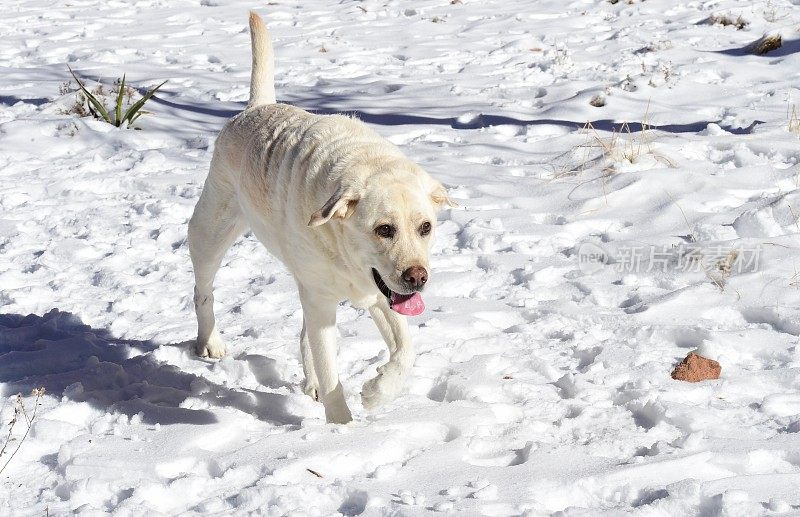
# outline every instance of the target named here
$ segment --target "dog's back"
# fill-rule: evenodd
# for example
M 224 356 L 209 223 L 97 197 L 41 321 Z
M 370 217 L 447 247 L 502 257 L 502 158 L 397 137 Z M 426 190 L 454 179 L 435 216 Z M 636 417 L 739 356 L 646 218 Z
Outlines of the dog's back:
M 296 107 L 276 102 L 274 84 L 274 54 L 266 26 L 259 16 L 250 12 L 250 22 L 253 57 L 250 100 L 245 110 L 229 120 L 217 138 L 209 179 L 234 195 L 246 222 L 272 253 L 293 270 L 291 255 L 283 248 L 308 245 L 309 249 L 329 248 L 324 241 L 334 239 L 326 228 L 311 232 L 305 231 L 310 215 L 326 202 L 345 173 L 353 176 L 352 181 L 364 182 L 367 178 L 358 178 L 356 174 L 381 170 L 380 161 L 391 159 L 406 160 L 400 150 L 358 120 L 339 115 L 316 115 Z M 288 227 L 296 230 L 290 239 L 280 238 Z M 372 166 L 358 167 L 371 159 L 376 161 Z

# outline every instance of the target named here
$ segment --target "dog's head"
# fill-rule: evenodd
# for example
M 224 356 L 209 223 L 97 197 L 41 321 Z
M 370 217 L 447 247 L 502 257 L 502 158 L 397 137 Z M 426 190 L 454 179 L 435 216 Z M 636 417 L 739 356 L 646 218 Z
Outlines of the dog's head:
M 364 275 L 388 300 L 391 307 L 401 314 L 414 315 L 421 313 L 424 308 L 419 292 L 424 288 L 429 276 L 429 253 L 435 231 L 436 213 L 445 205 L 454 206 L 442 184 L 421 172 L 393 172 L 371 175 L 365 185 L 343 184 L 318 211 L 312 215 L 309 226 L 336 223 L 342 224 L 348 254 L 355 258 Z

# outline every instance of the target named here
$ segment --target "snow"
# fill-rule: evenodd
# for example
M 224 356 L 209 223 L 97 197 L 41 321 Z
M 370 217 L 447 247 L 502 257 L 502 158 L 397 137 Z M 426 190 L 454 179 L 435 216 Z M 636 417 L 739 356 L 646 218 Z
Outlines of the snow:
M 800 513 L 800 290 L 798 282 L 800 137 L 792 128 L 792 107 L 799 103 L 800 10 L 787 0 L 743 2 L 461 0 L 282 1 L 266 3 L 191 1 L 7 0 L 0 25 L 0 422 L 10 422 L 18 391 L 32 410 L 32 388 L 47 388 L 29 435 L 0 477 L 0 515 L 164 515 L 521 515 L 784 515 Z M 363 411 L 358 393 L 388 354 L 368 315 L 345 304 L 339 309 L 340 374 L 356 421 L 348 426 L 325 425 L 322 407 L 303 394 L 298 341 L 301 316 L 293 280 L 250 234 L 233 245 L 217 278 L 217 317 L 230 351 L 221 361 L 201 360 L 190 352 L 195 329 L 185 225 L 203 184 L 217 130 L 247 102 L 250 60 L 246 10 L 255 7 L 266 18 L 276 43 L 278 99 L 320 112 L 345 112 L 364 120 L 447 185 L 460 207 L 441 214 L 424 315 L 410 320 L 418 357 L 402 397 L 373 413 Z M 125 75 L 140 90 L 169 79 L 134 132 L 63 113 L 75 94 L 58 94 L 70 64 L 90 85 Z M 690 384 L 671 380 L 671 369 L 692 349 L 722 363 L 721 379 Z M 762 57 L 743 50 L 766 33 L 783 35 L 783 47 Z M 741 30 L 706 22 L 716 14 L 740 15 L 750 24 Z M 15 425 L 11 445 L 15 447 L 27 427 Z

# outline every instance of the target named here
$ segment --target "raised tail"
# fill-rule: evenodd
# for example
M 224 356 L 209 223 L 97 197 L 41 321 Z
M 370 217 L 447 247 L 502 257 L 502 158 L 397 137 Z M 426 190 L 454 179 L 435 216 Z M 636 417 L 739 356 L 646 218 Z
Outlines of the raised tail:
M 274 84 L 274 54 L 272 45 L 266 25 L 258 14 L 251 11 L 249 17 L 249 23 L 251 35 L 252 62 L 249 108 L 265 104 L 276 103 Z

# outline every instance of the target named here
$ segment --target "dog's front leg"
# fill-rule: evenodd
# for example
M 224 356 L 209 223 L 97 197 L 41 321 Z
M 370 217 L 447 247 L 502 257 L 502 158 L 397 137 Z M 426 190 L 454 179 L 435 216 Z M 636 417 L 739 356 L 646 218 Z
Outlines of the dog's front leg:
M 307 290 L 300 287 L 300 296 L 303 312 L 305 331 L 305 338 L 308 342 L 319 387 L 318 398 L 324 404 L 326 418 L 329 423 L 348 423 L 353 419 L 345 400 L 342 386 L 339 380 L 336 364 L 337 347 L 336 342 L 336 309 L 337 305 L 335 301 L 319 299 Z
M 391 310 L 386 301 L 382 299 L 369 309 L 371 315 L 387 345 L 390 353 L 389 361 L 378 368 L 378 375 L 364 384 L 362 391 L 362 401 L 365 408 L 372 409 L 397 397 L 414 362 L 414 350 L 408 335 L 407 321 L 405 317 Z
M 316 401 L 320 401 L 319 394 L 319 385 L 314 366 L 313 358 L 306 329 L 306 324 L 304 320 L 301 335 L 301 354 L 303 369 L 305 377 L 304 392 Z

